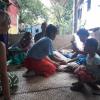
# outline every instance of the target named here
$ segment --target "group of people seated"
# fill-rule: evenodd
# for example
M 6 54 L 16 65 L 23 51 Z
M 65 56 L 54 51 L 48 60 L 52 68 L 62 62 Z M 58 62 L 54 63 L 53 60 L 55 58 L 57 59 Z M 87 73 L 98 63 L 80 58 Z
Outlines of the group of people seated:
M 96 85 L 99 84 L 100 84 L 100 73 L 99 75 L 100 69 L 100 56 L 97 51 L 98 51 L 98 43 L 96 39 L 89 37 L 89 32 L 85 29 L 79 29 L 79 31 L 77 33 L 78 36 L 83 45 L 83 50 L 81 50 L 77 47 L 77 43 L 74 42 L 76 41 L 72 41 L 72 48 L 74 52 L 74 53 L 71 52 L 72 55 L 69 57 L 71 58 L 67 63 L 67 67 L 66 67 L 62 70 L 66 72 L 70 72 L 72 73 L 78 78 L 78 82 L 74 83 L 72 83 L 72 85 L 71 90 L 76 91 L 83 91 L 84 89 L 84 84 L 86 84 L 92 88 L 94 90 L 100 90 L 98 86 Z M 65 56 L 68 54 L 64 54 Z
M 52 43 L 52 42 L 55 38 L 58 32 L 57 27 L 51 24 L 47 26 L 44 33 L 44 36 L 42 31 L 42 35 L 42 36 L 40 35 L 41 33 L 37 34 L 38 35 L 40 36 L 40 40 L 39 38 L 28 52 L 23 64 L 26 69 L 27 67 L 27 72 L 23 75 L 26 76 L 31 76 L 32 74 L 45 76 L 46 77 L 50 76 L 55 73 L 55 72 L 59 70 L 59 66 L 62 65 L 66 65 L 66 66 L 63 70 L 63 71 L 68 72 L 68 71 L 72 73 L 78 78 L 78 82 L 72 84 L 71 90 L 78 91 L 79 91 L 83 90 L 84 86 L 84 84 L 86 84 L 91 87 L 91 88 L 95 90 L 99 90 L 99 87 L 96 85 L 99 83 L 100 79 L 100 73 L 99 75 L 100 67 L 100 57 L 97 53 L 98 45 L 98 43 L 96 39 L 92 38 L 89 37 L 89 32 L 85 29 L 79 29 L 79 32 L 78 30 L 77 34 L 79 38 L 82 43 L 83 47 L 83 49 L 81 50 L 77 47 L 77 43 L 75 41 L 71 41 L 72 43 L 72 48 L 74 52 L 73 52 L 72 56 L 71 56 L 69 61 L 67 62 L 54 55 L 53 50 L 54 52 L 54 49 Z M 36 37 L 35 38 L 36 40 Z M 73 62 L 75 63 L 72 63 Z
M 78 82 L 72 84 L 71 90 L 77 91 L 81 91 L 84 87 L 84 84 L 86 84 L 95 90 L 99 90 L 98 84 L 100 80 L 100 56 L 96 53 L 98 48 L 98 43 L 96 39 L 92 38 L 88 38 L 89 36 L 89 32 L 85 29 L 80 29 L 77 33 L 78 36 L 83 45 L 83 50 L 80 50 L 77 46 L 77 45 L 76 41 L 70 41 L 72 42 L 72 46 L 73 52 L 71 57 L 70 55 L 70 60 L 67 62 L 54 55 L 54 48 L 52 42 L 54 40 L 55 40 L 57 33 L 58 35 L 58 30 L 56 26 L 52 24 L 47 25 L 47 23 L 46 22 L 41 25 L 42 32 L 37 34 L 34 38 L 35 43 L 33 44 L 31 40 L 32 40 L 32 34 L 28 32 L 25 32 L 24 36 L 15 44 L 9 49 L 11 50 L 15 50 L 16 47 L 20 52 L 24 52 L 25 54 L 25 56 L 22 62 L 23 68 L 24 66 L 27 70 L 23 75 L 23 77 L 31 77 L 35 75 L 40 75 L 46 77 L 48 77 L 52 75 L 58 71 L 60 65 L 66 65 L 66 66 L 62 71 L 66 72 L 70 71 L 69 72 L 73 73 L 76 78 L 77 76 Z M 3 42 L 5 41 L 0 40 L 0 91 L 1 95 L 3 92 L 4 100 L 11 100 L 10 95 L 10 87 L 11 89 L 16 87 L 18 83 L 18 77 L 14 74 L 10 72 L 7 72 L 7 66 L 6 61 L 7 57 L 6 53 L 7 49 L 6 48 L 6 44 Z M 10 19 L 8 14 L 4 11 L 0 11 L 0 19 L 0 36 L 7 33 L 10 25 Z M 74 64 L 71 63 L 74 62 Z M 9 82 L 10 79 L 10 84 Z M 11 74 L 11 78 L 10 76 Z M 9 80 L 8 78 L 9 76 Z

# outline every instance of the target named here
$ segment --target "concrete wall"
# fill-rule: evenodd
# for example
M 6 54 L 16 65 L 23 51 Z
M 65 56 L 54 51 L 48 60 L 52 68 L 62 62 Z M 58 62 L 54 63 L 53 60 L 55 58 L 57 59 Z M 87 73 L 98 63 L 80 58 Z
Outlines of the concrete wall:
M 57 35 L 57 36 L 55 40 L 56 41 L 53 41 L 54 46 L 56 49 L 65 48 L 63 47 L 68 48 L 70 47 L 70 42 L 72 38 L 72 37 L 71 33 L 70 35 Z M 12 34 L 14 35 L 9 35 L 9 45 L 11 45 L 18 41 L 22 36 L 22 34 Z
M 66 48 L 70 48 L 71 42 L 70 42 L 72 38 L 72 35 L 70 34 L 66 35 L 58 35 L 55 40 L 54 43 L 54 47 L 57 49 Z

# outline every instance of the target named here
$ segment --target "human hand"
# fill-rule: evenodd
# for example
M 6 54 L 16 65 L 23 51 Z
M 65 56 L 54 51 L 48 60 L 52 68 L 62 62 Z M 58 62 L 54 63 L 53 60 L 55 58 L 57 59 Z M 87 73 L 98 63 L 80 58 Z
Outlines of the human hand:
M 60 65 L 60 63 L 58 62 L 54 64 L 56 65 L 54 66 L 59 67 Z
M 66 61 L 62 60 L 60 61 L 60 65 L 66 65 L 68 63 Z

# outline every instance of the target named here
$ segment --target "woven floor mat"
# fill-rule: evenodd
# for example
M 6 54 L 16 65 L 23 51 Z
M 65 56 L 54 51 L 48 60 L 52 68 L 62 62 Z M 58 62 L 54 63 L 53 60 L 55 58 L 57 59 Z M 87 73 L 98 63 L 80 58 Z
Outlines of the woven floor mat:
M 70 91 L 70 89 L 71 83 L 77 81 L 73 75 L 66 73 L 59 72 L 48 78 L 40 77 L 41 76 L 36 76 L 32 78 L 28 79 L 22 77 L 22 74 L 26 71 L 20 71 L 16 72 L 19 78 L 19 85 L 18 90 L 15 95 L 12 96 L 12 100 L 100 100 L 100 96 L 93 96 L 90 92 L 84 95 L 85 94 Z
M 32 78 L 28 78 L 28 79 L 22 77 L 22 74 L 26 71 L 20 71 L 16 72 L 19 78 L 19 86 L 17 91 L 16 94 L 24 93 L 33 92 L 35 91 L 48 89 L 53 88 L 63 87 L 70 86 L 72 82 L 76 81 L 71 74 L 63 73 L 60 72 L 55 74 L 52 76 L 48 78 L 45 78 L 40 76 L 36 76 Z
M 71 83 L 77 81 L 73 76 L 73 75 L 67 73 L 63 73 L 61 72 L 57 73 L 54 75 L 48 78 L 40 77 L 41 76 L 36 76 L 32 78 L 28 79 L 22 77 L 22 74 L 26 71 L 16 71 L 17 76 L 18 74 L 19 80 L 19 85 L 18 89 L 15 94 L 12 95 L 12 100 L 100 100 L 100 96 L 96 96 L 91 94 L 85 94 L 85 95 L 81 93 L 70 91 L 70 89 Z
M 12 100 L 100 100 L 100 97 L 98 96 L 89 95 L 85 95 L 81 93 L 75 92 L 70 91 L 70 89 L 66 87 L 67 88 L 63 88 L 49 89 L 44 91 L 40 91 L 27 93 L 20 94 L 14 95 L 12 96 Z

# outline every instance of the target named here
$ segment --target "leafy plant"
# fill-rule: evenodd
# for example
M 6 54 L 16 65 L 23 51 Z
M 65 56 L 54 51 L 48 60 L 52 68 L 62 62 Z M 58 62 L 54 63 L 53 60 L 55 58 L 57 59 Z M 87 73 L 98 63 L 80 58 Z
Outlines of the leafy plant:
M 20 6 L 21 7 L 20 12 L 20 23 L 22 23 L 22 22 L 26 24 L 26 23 L 28 24 L 32 24 L 37 23 L 41 20 L 45 20 L 49 23 L 51 23 L 55 24 L 59 27 L 60 31 L 61 34 L 65 34 L 72 31 L 72 16 L 73 0 L 67 0 L 67 2 L 63 5 L 62 6 L 60 1 L 60 3 L 55 0 L 50 0 L 51 2 L 51 6 L 52 4 L 51 8 L 47 8 L 44 4 L 41 3 L 41 0 L 19 0 Z

